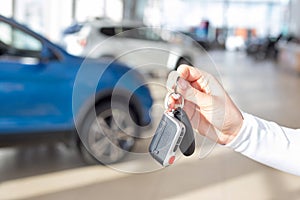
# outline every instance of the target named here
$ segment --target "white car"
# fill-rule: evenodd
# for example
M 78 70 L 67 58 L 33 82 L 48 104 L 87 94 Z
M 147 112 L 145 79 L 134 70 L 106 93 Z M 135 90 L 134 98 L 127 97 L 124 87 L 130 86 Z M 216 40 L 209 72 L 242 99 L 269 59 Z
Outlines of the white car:
M 94 20 L 72 26 L 65 30 L 63 38 L 63 44 L 68 52 L 72 54 L 94 58 L 107 58 L 125 63 L 147 74 L 165 75 L 161 73 L 176 69 L 181 64 L 192 64 L 195 56 L 200 51 L 197 47 L 193 45 L 191 40 L 187 46 L 187 39 L 173 32 L 157 28 L 146 27 L 141 24 L 125 22 L 121 23 L 117 23 L 107 19 L 96 19 Z

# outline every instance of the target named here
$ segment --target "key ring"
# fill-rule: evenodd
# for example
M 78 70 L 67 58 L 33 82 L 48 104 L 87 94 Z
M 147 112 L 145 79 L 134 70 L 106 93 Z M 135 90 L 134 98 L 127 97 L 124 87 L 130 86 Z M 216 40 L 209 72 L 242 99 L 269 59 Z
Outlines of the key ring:
M 179 75 L 176 79 L 176 83 L 175 81 L 176 85 L 175 83 L 174 93 L 176 94 L 180 94 L 177 92 L 178 82 L 180 77 Z
M 181 103 L 180 107 L 183 108 L 184 104 L 184 100 L 183 96 L 179 93 L 177 92 L 178 82 L 180 77 L 179 75 L 176 79 L 175 85 L 174 92 L 169 92 L 166 96 L 164 103 L 165 103 L 165 109 L 168 109 L 169 108 L 168 99 L 169 99 L 171 95 L 175 94 L 176 95 L 180 95 L 181 99 Z

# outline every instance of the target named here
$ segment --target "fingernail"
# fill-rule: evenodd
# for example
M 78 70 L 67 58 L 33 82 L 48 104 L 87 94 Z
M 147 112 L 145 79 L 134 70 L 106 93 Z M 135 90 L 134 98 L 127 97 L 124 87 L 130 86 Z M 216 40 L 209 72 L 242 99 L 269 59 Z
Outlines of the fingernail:
M 186 90 L 188 86 L 186 81 L 184 79 L 180 78 L 179 77 L 178 84 L 179 88 L 183 90 Z

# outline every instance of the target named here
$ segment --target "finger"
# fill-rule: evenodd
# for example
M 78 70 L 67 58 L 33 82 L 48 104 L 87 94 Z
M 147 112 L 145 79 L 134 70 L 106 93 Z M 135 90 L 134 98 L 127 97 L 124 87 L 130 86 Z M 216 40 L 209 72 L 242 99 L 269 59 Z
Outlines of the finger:
M 168 109 L 167 107 L 168 111 L 170 111 L 175 108 L 176 102 L 178 100 L 175 99 L 171 96 L 168 100 Z
M 190 82 L 193 82 L 198 80 L 202 77 L 204 77 L 208 74 L 207 73 L 198 69 L 197 68 L 186 65 L 180 65 L 177 70 L 178 74 L 179 72 L 180 77 Z
M 211 128 L 213 127 L 211 124 L 199 111 L 199 107 L 198 107 L 193 103 L 189 101 L 186 101 L 184 108 L 188 116 L 193 128 L 199 133 L 202 135 L 207 137 L 211 139 L 211 140 L 215 140 L 216 139 L 216 135 L 214 129 Z
M 211 91 L 211 90 L 209 86 L 209 81 L 211 78 L 211 77 L 208 73 L 187 65 L 182 65 L 178 67 L 178 72 L 180 76 L 180 77 L 190 82 L 193 87 L 205 93 L 209 94 Z
M 173 109 L 175 109 L 175 108 L 178 103 L 179 106 L 179 104 L 181 105 L 183 100 L 181 95 L 179 94 L 172 93 L 174 94 L 170 95 L 167 101 L 168 109 L 169 111 Z
M 196 114 L 197 111 L 198 113 L 200 109 L 197 105 L 190 101 L 186 100 L 184 104 L 184 107 L 183 108 L 186 112 L 188 116 L 190 121 L 192 121 Z
M 178 87 L 177 89 L 180 94 L 187 100 L 192 102 L 198 106 L 200 106 L 199 107 L 212 105 L 212 96 L 203 92 L 200 91 L 191 86 L 190 83 L 183 79 L 179 79 L 178 82 Z

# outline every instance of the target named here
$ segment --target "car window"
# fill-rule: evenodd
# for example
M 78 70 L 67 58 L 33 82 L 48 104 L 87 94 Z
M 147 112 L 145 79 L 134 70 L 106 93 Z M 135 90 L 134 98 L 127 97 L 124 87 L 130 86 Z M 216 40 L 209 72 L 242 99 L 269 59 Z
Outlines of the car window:
M 125 32 L 121 34 L 123 38 L 124 37 L 138 39 L 144 40 L 157 41 L 162 41 L 161 37 L 151 29 L 149 28 L 141 28 L 127 27 L 123 27 L 123 29 L 121 30 L 125 31 Z
M 101 27 L 99 31 L 101 31 L 99 32 L 107 36 L 113 36 L 117 33 L 115 33 L 115 28 L 113 27 L 103 27 L 102 29 Z
M 111 36 L 116 36 L 126 38 L 138 39 L 142 40 L 159 41 L 163 41 L 159 34 L 155 33 L 152 29 L 148 28 L 131 27 L 121 26 L 119 27 L 101 27 L 99 31 L 103 34 L 110 37 Z
M 0 22 L 0 41 L 2 44 L 2 49 L 4 45 L 7 49 L 6 53 L 10 55 L 16 56 L 33 57 L 39 57 L 42 49 L 42 45 L 41 41 L 40 41 L 29 34 L 19 29 L 12 27 L 11 25 L 4 22 Z
M 98 31 L 103 34 L 110 37 L 110 36 L 114 36 L 117 35 L 119 37 L 124 37 L 124 34 L 122 33 L 125 31 L 133 29 L 133 28 L 116 27 L 115 27 L 103 27 Z M 128 36 L 126 35 L 125 35 L 126 38 Z

